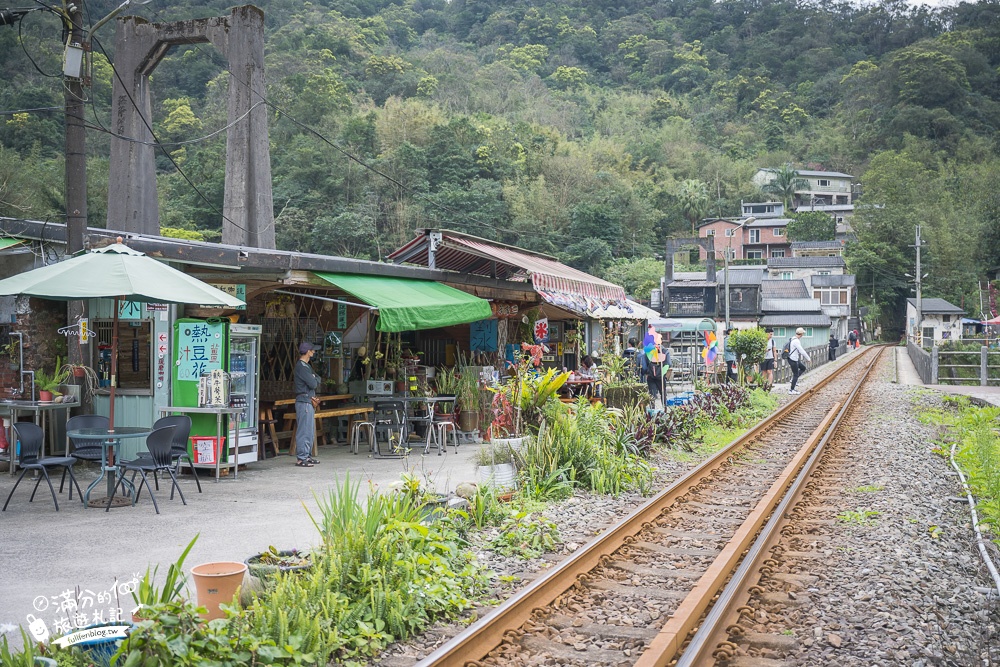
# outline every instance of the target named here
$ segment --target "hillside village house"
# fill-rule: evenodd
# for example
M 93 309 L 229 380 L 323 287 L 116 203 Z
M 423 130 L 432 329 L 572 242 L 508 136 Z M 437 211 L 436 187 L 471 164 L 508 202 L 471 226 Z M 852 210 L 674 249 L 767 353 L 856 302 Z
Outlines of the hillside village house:
M 808 186 L 795 192 L 792 206 L 796 209 L 813 206 L 853 204 L 852 176 L 844 173 L 829 171 L 796 170 L 798 177 L 807 182 Z M 754 175 L 752 182 L 758 187 L 762 187 L 774 180 L 777 169 L 762 168 Z
M 744 205 L 745 216 L 753 215 L 756 219 L 748 223 L 743 222 L 749 218 L 736 219 L 720 218 L 703 221 L 698 228 L 698 235 L 702 238 L 714 236 L 716 253 L 721 256 L 728 248 L 732 248 L 731 260 L 766 260 L 770 258 L 791 256 L 791 251 L 786 232 L 789 219 L 770 213 L 763 217 L 745 212 L 752 205 Z M 707 253 L 703 248 L 700 252 L 700 258 L 703 262 Z M 779 202 L 776 207 L 779 211 L 783 208 Z
M 907 298 L 906 322 L 907 338 L 925 347 L 937 346 L 944 341 L 961 339 L 964 310 L 940 298 L 922 298 L 921 308 L 922 314 L 921 321 L 917 323 L 916 298 Z

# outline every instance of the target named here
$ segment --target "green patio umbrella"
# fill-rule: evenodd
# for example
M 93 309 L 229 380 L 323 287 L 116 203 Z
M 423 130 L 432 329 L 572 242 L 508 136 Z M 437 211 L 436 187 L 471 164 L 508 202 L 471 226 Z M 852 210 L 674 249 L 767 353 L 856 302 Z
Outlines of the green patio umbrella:
M 160 303 L 180 303 L 210 306 L 238 307 L 244 305 L 243 301 L 125 245 L 120 236 L 117 243 L 82 254 L 63 261 L 26 272 L 0 281 L 0 295 L 27 295 L 53 300 L 68 301 L 95 298 L 114 298 L 114 321 L 112 343 L 109 423 L 114 430 L 114 409 L 117 374 L 119 306 L 121 300 Z

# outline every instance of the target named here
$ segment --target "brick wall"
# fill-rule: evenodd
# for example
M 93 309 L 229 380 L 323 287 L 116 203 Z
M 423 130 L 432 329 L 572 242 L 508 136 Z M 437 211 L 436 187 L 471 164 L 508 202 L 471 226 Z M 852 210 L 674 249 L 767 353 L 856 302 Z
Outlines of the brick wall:
M 66 362 L 66 338 L 56 331 L 66 325 L 66 306 L 65 302 L 25 297 L 17 297 L 15 304 L 15 319 L 11 326 L 11 331 L 22 332 L 24 347 L 24 370 L 33 370 L 41 368 L 53 372 L 57 357 L 62 357 L 62 363 Z M 11 368 L 6 357 L 0 360 L 0 397 L 11 397 L 20 384 L 17 368 Z M 30 390 L 30 378 L 26 377 L 25 398 Z

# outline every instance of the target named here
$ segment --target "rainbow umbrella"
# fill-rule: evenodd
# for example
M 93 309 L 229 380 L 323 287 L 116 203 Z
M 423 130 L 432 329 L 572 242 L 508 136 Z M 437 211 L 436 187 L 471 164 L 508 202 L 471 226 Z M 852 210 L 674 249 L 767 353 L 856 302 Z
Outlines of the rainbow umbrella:
M 711 331 L 705 331 L 705 347 L 702 351 L 701 354 L 706 364 L 713 364 L 717 356 L 717 352 L 718 342 L 715 333 Z

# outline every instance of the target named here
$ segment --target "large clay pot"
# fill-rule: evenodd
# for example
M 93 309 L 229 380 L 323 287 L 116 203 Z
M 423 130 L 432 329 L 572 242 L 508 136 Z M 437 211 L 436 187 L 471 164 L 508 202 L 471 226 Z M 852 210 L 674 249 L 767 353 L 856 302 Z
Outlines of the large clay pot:
M 230 561 L 221 561 L 196 565 L 190 570 L 196 586 L 198 605 L 206 608 L 207 612 L 203 617 L 207 620 L 211 620 L 224 617 L 224 612 L 220 609 L 219 604 L 230 604 L 240 587 L 248 568 L 245 563 Z
M 39 393 L 39 402 L 52 402 L 54 399 L 54 395 L 51 391 L 39 390 L 38 395 Z
M 477 411 L 464 410 L 459 413 L 458 422 L 458 427 L 460 431 L 467 433 L 478 430 L 480 421 L 480 417 Z

